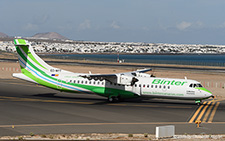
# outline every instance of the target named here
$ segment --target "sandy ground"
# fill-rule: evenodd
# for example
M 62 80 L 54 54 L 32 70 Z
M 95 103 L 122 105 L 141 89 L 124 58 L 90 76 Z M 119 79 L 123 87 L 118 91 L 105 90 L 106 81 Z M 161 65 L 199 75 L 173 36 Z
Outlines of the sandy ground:
M 6 136 L 0 137 L 0 140 L 140 140 L 144 141 L 151 140 L 157 140 L 155 136 L 155 135 L 145 133 L 143 134 L 123 134 L 119 133 L 115 134 L 116 133 L 102 134 L 95 133 L 89 134 L 58 134 L 40 135 L 36 135 L 32 133 L 30 135 L 18 136 L 10 137 L 12 136 Z M 223 135 L 176 135 L 173 137 L 158 139 L 161 140 L 169 141 L 173 140 L 192 141 L 197 141 L 201 140 L 201 141 L 224 140 L 225 138 L 225 136 Z
M 225 74 L 221 73 L 217 73 L 202 71 L 192 71 L 186 70 L 188 71 L 174 70 L 166 70 L 154 69 L 153 71 L 149 72 L 147 72 L 156 76 L 156 77 L 173 78 L 179 78 L 184 79 L 182 78 L 187 77 L 189 79 L 191 79 L 199 81 L 216 96 L 225 98 L 225 88 L 224 90 L 225 84 Z M 90 70 L 93 73 L 106 73 L 104 74 L 116 73 L 125 72 L 134 70 L 134 68 L 130 68 L 112 67 L 108 67 L 104 66 L 100 67 L 86 66 L 63 65 L 52 65 L 55 67 L 74 72 L 85 73 L 89 73 Z M 19 64 L 18 62 L 0 62 L 0 79 L 16 79 L 12 77 L 13 72 L 14 73 L 20 73 L 20 69 Z

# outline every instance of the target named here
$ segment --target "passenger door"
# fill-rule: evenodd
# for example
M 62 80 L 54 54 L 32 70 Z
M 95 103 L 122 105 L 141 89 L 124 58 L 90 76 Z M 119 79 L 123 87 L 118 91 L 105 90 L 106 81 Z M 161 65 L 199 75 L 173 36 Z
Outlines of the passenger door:
M 141 84 L 137 84 L 133 85 L 132 91 L 140 96 L 141 95 L 141 91 L 142 87 Z

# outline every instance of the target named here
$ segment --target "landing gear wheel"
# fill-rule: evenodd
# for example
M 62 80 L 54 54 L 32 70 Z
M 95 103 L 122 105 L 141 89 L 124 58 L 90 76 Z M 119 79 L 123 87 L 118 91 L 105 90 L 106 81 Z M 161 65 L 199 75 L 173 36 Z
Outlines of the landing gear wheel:
M 108 100 L 110 102 L 114 102 L 114 98 L 113 97 L 109 97 Z
M 195 100 L 195 102 L 198 106 L 202 105 L 202 101 L 200 100 Z
M 112 103 L 114 102 L 118 102 L 119 100 L 119 98 L 115 96 L 110 96 L 112 97 L 108 97 L 108 101 Z

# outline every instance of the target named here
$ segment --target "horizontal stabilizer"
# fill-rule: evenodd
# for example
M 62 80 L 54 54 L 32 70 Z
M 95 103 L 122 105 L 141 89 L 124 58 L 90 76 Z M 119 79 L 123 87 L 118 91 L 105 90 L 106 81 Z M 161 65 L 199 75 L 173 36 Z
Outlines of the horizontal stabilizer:
M 22 73 L 13 73 L 12 76 L 16 78 L 17 78 L 31 82 L 37 83 L 37 82 L 28 77 Z

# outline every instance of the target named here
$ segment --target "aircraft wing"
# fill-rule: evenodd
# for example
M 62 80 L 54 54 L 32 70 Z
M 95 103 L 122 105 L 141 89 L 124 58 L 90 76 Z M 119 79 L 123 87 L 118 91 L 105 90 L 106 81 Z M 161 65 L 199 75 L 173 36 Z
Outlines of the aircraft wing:
M 153 70 L 150 68 L 146 68 L 144 69 L 140 69 L 135 71 L 122 73 L 121 74 L 127 75 L 131 75 L 136 76 L 138 72 L 139 73 L 143 73 Z
M 81 77 L 90 79 L 99 80 L 103 80 L 109 78 L 117 78 L 117 75 L 115 74 L 89 74 L 85 75 L 80 75 Z
M 135 71 L 122 73 L 112 74 L 90 74 L 80 75 L 80 77 L 86 78 L 90 80 L 92 79 L 97 80 L 101 80 L 99 81 L 105 80 L 109 81 L 109 82 L 121 84 L 127 85 L 131 85 L 136 84 L 134 83 L 138 81 L 138 79 L 134 77 L 138 76 L 137 75 L 137 73 L 142 73 L 153 70 L 149 68 L 145 69 L 143 69 Z

